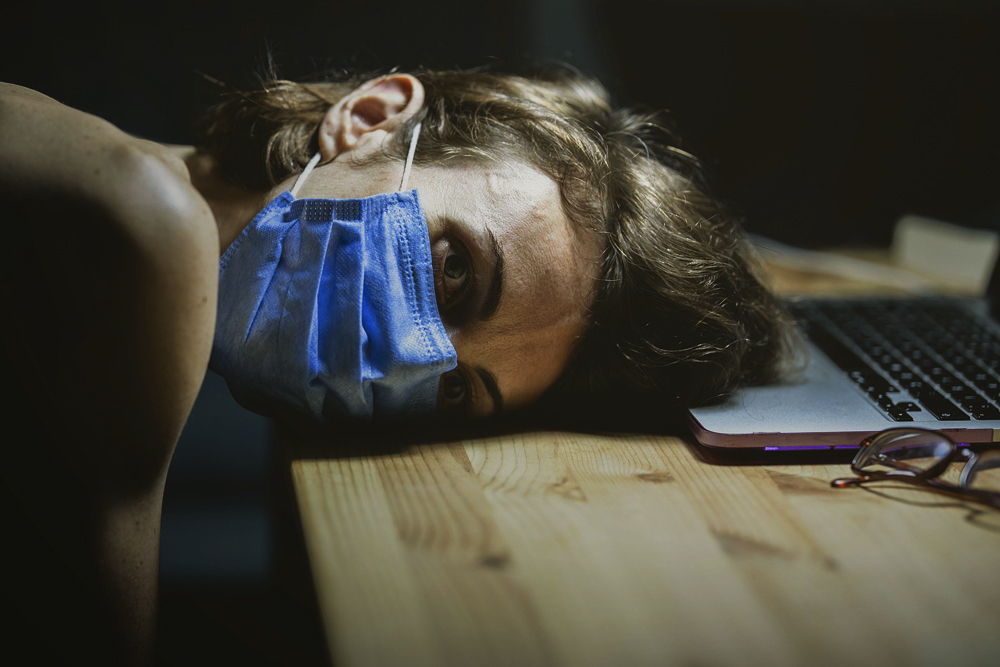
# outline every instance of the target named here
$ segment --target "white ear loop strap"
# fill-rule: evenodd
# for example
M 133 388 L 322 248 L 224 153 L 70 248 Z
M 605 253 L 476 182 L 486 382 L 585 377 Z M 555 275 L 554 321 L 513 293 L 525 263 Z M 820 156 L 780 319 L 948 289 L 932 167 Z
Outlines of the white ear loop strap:
M 296 180 L 290 192 L 293 197 L 296 197 L 297 193 L 302 185 L 318 163 L 320 159 L 320 153 L 317 152 L 310 160 L 303 171 Z
M 410 144 L 399 189 L 400 191 L 404 190 L 408 181 L 418 139 L 422 124 L 418 122 L 414 128 Z M 320 159 L 320 154 L 316 153 L 309 161 L 304 169 L 297 178 L 290 191 L 291 197 L 296 197 L 299 190 L 302 185 L 317 165 Z
M 412 135 L 402 177 L 399 189 L 400 191 L 405 190 L 407 185 L 418 139 L 421 129 L 422 123 L 418 122 L 414 127 Z

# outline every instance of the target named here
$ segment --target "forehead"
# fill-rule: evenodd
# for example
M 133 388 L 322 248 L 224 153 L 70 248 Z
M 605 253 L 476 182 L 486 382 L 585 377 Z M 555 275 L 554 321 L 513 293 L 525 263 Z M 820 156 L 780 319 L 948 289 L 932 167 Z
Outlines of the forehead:
M 562 214 L 558 186 L 554 181 L 531 166 L 517 161 L 487 163 L 469 160 L 456 160 L 449 163 L 414 169 L 411 185 L 419 188 L 423 205 L 436 213 L 473 215 L 477 220 L 488 221 L 497 229 L 514 230 L 525 219 L 551 216 L 562 219 L 552 222 L 569 223 Z

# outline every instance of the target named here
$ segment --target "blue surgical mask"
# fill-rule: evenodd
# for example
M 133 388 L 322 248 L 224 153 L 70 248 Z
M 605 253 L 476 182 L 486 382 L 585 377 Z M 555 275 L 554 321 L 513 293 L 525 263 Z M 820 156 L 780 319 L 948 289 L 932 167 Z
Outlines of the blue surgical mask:
M 416 126 L 399 191 L 360 199 L 295 199 L 295 194 L 320 159 L 316 155 L 291 189 L 270 201 L 226 251 L 220 261 L 219 309 L 211 361 L 212 368 L 225 377 L 236 399 L 255 410 L 272 401 L 294 406 L 322 421 L 344 415 L 363 418 L 419 416 L 435 410 L 440 375 L 456 366 L 458 358 L 437 311 L 428 228 L 415 190 L 404 191 L 420 126 Z

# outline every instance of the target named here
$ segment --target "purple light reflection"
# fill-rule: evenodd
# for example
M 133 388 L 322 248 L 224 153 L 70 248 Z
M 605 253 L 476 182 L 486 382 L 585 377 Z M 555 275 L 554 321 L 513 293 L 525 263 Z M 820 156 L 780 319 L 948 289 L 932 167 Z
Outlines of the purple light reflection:
M 813 446 L 775 446 L 763 447 L 764 451 L 806 451 L 829 450 L 854 450 L 860 447 L 857 445 L 815 445 Z
M 809 450 L 823 450 L 832 449 L 832 446 L 821 445 L 823 446 L 780 446 L 764 447 L 764 451 L 786 451 Z

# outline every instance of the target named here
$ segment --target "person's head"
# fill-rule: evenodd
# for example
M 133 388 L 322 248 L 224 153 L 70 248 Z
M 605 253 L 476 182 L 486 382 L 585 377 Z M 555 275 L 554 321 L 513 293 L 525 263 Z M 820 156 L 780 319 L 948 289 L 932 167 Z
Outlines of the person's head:
M 769 380 L 777 373 L 787 324 L 779 306 L 755 277 L 751 254 L 734 219 L 709 196 L 699 167 L 657 117 L 613 109 L 602 86 L 564 68 L 529 76 L 484 72 L 432 72 L 306 85 L 273 79 L 258 90 L 235 93 L 205 117 L 203 143 L 225 178 L 248 189 L 265 193 L 284 187 L 317 151 L 328 165 L 324 178 L 314 178 L 312 197 L 361 197 L 395 189 L 415 123 L 423 123 L 409 185 L 418 189 L 429 227 L 440 311 L 458 354 L 459 368 L 443 377 L 441 402 L 460 401 L 463 388 L 474 397 L 473 414 L 492 413 L 501 394 L 506 407 L 524 407 L 540 398 L 598 402 L 664 397 L 679 404 L 694 404 L 726 393 L 738 383 Z

